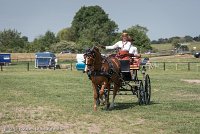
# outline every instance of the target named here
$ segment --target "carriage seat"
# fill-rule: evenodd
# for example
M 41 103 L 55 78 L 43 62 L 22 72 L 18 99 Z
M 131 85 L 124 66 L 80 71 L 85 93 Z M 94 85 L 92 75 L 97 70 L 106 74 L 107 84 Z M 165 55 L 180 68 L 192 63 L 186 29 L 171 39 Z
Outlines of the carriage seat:
M 136 54 L 138 55 L 131 54 L 130 57 L 130 69 L 133 70 L 139 70 L 140 65 L 141 61 L 141 54 Z
M 130 68 L 132 70 L 139 70 L 140 65 L 141 61 L 141 55 L 140 54 L 134 55 L 136 54 L 129 54 L 129 52 L 124 50 L 120 50 L 120 52 L 119 50 L 116 56 L 119 60 L 129 60 Z
M 130 63 L 131 61 L 130 65 L 130 69 L 133 70 L 139 70 L 141 61 L 141 59 L 137 57 L 135 57 L 132 59 L 131 59 Z

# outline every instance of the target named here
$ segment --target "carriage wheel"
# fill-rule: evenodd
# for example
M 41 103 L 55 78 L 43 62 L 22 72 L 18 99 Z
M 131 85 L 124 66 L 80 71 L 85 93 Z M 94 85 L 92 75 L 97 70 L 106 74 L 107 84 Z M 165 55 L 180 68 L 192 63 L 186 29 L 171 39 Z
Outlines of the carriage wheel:
M 145 101 L 146 99 L 145 104 L 149 105 L 147 104 L 150 104 L 151 92 L 151 87 L 150 78 L 148 74 L 145 76 Z
M 145 96 L 144 87 L 142 81 L 139 83 L 139 87 L 137 91 L 138 103 L 140 105 L 144 104 L 146 100 L 145 101 Z

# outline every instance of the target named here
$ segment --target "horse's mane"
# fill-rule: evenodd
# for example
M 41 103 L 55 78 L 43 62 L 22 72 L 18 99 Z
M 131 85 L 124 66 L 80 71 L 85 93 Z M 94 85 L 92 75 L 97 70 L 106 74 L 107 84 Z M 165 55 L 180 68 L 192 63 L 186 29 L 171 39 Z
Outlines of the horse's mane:
M 101 52 L 100 52 L 98 47 L 96 46 L 94 46 L 93 48 L 93 52 L 94 51 L 96 55 L 95 56 L 96 59 L 97 57 L 100 62 L 102 59 L 102 57 Z

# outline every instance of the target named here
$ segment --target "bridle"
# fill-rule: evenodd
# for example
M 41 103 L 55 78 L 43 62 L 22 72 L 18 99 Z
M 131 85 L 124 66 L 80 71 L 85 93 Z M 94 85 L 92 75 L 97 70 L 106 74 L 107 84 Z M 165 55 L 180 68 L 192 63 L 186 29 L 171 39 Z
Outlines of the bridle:
M 84 55 L 85 63 L 85 64 L 89 66 L 91 66 L 95 63 L 91 64 L 86 63 L 87 58 L 88 59 L 92 59 L 90 60 L 95 61 L 95 56 L 96 58 L 94 51 L 93 51 L 89 49 L 89 51 L 88 49 Z
M 90 72 L 96 71 L 100 71 L 100 68 L 99 68 L 102 64 L 102 58 L 100 53 L 96 52 L 95 48 L 90 49 L 86 50 L 86 53 L 84 54 L 85 64 L 86 66 L 85 71 L 92 71 Z
M 92 71 L 93 70 L 92 66 L 93 68 L 95 61 L 95 56 L 96 58 L 95 53 L 93 50 L 89 49 L 89 51 L 88 49 L 84 55 L 85 62 L 84 60 L 86 67 L 87 65 L 87 71 Z M 90 63 L 87 62 L 90 61 Z M 85 69 L 85 71 L 86 71 L 86 70 Z

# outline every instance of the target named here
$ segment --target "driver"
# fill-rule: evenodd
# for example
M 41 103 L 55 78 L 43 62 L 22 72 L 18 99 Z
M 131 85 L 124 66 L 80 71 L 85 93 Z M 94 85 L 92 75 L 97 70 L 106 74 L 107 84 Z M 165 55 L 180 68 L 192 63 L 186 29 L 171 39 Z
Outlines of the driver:
M 119 49 L 127 51 L 131 54 L 137 55 L 138 54 L 137 49 L 137 48 L 132 45 L 131 46 L 133 39 L 131 39 L 129 35 L 127 34 L 129 33 L 122 33 L 121 37 L 121 41 L 116 42 L 114 45 L 110 46 L 104 46 L 106 47 L 102 46 L 106 49 L 114 49 L 121 48 Z

